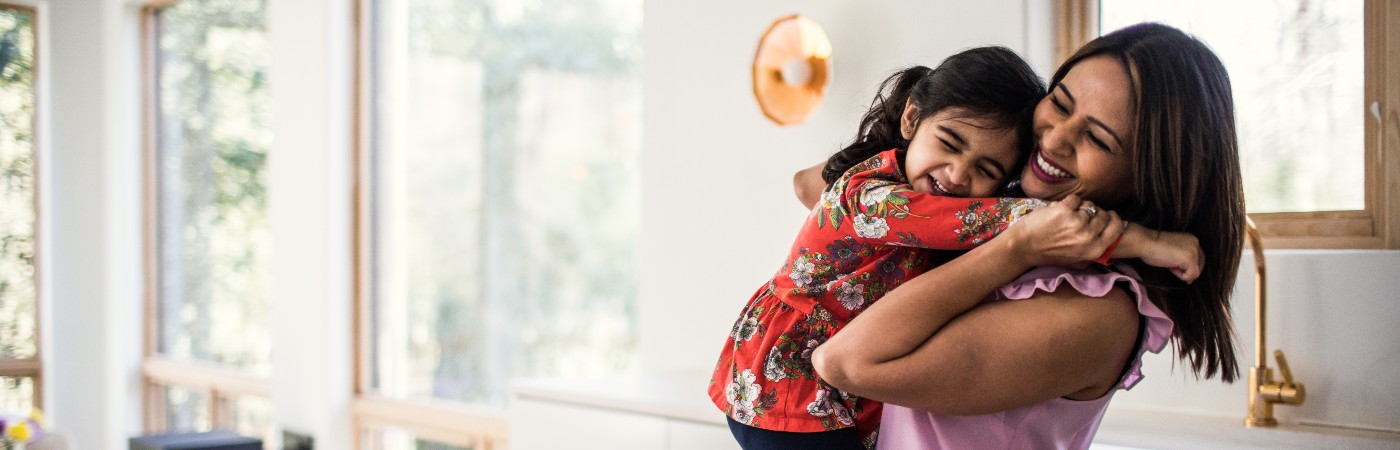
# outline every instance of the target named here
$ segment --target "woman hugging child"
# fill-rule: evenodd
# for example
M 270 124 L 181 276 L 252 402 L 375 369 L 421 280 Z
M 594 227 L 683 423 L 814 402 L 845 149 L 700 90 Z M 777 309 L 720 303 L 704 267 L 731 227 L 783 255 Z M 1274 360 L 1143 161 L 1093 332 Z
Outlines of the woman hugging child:
M 824 383 L 811 364 L 812 351 L 885 293 L 956 255 L 944 251 L 968 250 L 993 238 L 1018 219 L 1046 203 L 1041 200 L 992 196 L 1009 193 L 1007 180 L 1017 178 L 1033 146 L 1030 130 L 1031 113 L 1046 93 L 1044 84 L 1018 55 L 1003 47 L 978 47 L 955 54 L 933 69 L 920 66 L 901 70 L 883 81 L 870 109 L 862 118 L 855 142 L 831 156 L 821 172 L 828 185 L 802 227 L 781 270 L 746 303 L 723 348 L 708 389 L 712 401 L 727 414 L 731 430 L 744 449 L 873 448 L 882 404 L 844 393 Z M 1194 254 L 1153 244 L 1153 238 L 1134 227 L 1122 239 L 1134 239 L 1133 252 L 1181 255 L 1180 260 Z M 1098 211 L 1087 202 L 1080 209 L 1092 217 Z

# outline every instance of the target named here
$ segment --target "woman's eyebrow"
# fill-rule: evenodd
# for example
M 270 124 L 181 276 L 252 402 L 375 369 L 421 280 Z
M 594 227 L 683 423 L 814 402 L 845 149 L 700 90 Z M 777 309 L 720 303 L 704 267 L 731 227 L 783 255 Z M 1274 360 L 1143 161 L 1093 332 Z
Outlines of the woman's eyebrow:
M 1091 122 L 1097 125 L 1110 135 L 1117 143 L 1121 148 L 1124 144 L 1120 136 L 1111 128 L 1107 124 L 1093 116 L 1087 116 L 1087 119 Z M 1069 99 L 1070 103 L 1075 103 L 1075 99 L 1073 95 L 1063 83 L 1056 85 L 1064 95 Z

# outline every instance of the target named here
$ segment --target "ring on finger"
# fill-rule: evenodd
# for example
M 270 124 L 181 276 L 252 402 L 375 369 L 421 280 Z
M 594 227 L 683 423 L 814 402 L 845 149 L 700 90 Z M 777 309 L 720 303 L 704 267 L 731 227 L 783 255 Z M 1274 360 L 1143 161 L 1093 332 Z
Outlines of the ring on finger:
M 1081 206 L 1078 210 L 1085 212 L 1089 218 L 1093 218 L 1097 213 L 1097 208 L 1091 205 L 1087 205 L 1085 206 Z

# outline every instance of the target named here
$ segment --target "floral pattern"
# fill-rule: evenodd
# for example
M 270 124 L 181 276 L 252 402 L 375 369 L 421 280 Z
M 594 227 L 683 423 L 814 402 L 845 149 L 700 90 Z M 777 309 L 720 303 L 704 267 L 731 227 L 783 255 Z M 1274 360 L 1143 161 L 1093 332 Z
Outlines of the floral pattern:
M 986 242 L 1044 202 L 1025 199 L 974 199 L 934 196 L 913 191 L 901 171 L 894 149 L 857 164 L 827 188 L 799 234 L 788 260 L 773 278 L 752 297 L 732 327 L 708 388 L 713 402 L 735 421 L 760 428 L 797 432 L 808 432 L 857 427 L 870 443 L 878 426 L 881 404 L 840 391 L 822 381 L 811 364 L 811 353 L 862 311 L 892 289 L 931 268 L 940 258 L 925 249 L 964 250 Z

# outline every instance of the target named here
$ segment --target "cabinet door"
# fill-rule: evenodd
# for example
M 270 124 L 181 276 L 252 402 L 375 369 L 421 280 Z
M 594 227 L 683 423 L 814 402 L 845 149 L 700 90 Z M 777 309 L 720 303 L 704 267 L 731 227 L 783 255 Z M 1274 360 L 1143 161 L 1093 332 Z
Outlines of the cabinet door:
M 516 397 L 510 408 L 510 438 L 509 449 L 514 450 L 596 449 L 617 450 L 652 450 L 665 449 L 667 444 L 667 424 L 665 418 L 627 413 L 610 410 Z
M 669 445 L 668 450 L 740 450 L 740 447 L 727 427 L 713 424 L 705 424 L 681 420 L 670 420 Z

